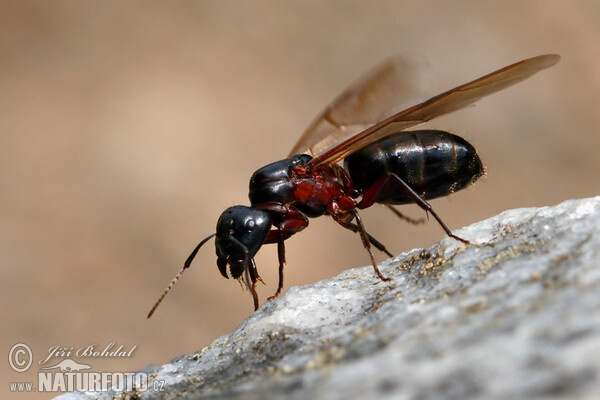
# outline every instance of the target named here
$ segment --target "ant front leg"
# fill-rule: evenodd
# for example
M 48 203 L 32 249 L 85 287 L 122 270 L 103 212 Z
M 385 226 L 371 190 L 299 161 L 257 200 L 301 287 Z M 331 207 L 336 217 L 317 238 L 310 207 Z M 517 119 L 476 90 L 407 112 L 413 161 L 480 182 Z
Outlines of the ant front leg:
M 272 230 L 267 237 L 265 244 L 277 242 L 277 249 L 279 265 L 279 274 L 278 287 L 276 292 L 274 295 L 267 298 L 267 301 L 270 301 L 276 298 L 280 295 L 283 288 L 283 273 L 284 265 L 286 262 L 285 256 L 285 252 L 284 235 L 283 230 L 279 229 L 275 230 Z M 269 236 L 273 236 L 270 239 Z
M 277 228 L 270 231 L 263 244 L 277 243 L 277 247 L 279 266 L 279 274 L 278 287 L 276 293 L 272 296 L 268 297 L 266 301 L 270 301 L 278 297 L 282 293 L 284 279 L 283 274 L 284 264 L 286 263 L 285 254 L 285 246 L 284 241 L 296 233 L 307 227 L 309 223 L 307 217 L 303 215 L 300 211 L 293 207 L 277 203 L 263 203 L 256 207 L 268 211 L 277 212 L 282 221 L 276 224 Z
M 259 307 L 259 302 L 258 295 L 256 289 L 257 281 L 263 281 L 258 274 L 257 268 L 254 259 L 250 259 L 249 263 L 248 268 L 245 269 L 245 278 L 246 284 L 253 297 L 254 306 L 255 312 Z

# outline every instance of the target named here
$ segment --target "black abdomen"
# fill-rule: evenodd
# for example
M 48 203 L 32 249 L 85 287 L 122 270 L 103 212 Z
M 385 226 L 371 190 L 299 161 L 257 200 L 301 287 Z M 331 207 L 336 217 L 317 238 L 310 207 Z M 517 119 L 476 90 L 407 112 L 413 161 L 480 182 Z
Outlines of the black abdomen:
M 420 130 L 418 131 L 402 132 L 386 137 L 359 150 L 345 158 L 344 165 L 357 189 L 366 190 L 380 177 L 387 172 L 395 173 L 424 199 L 432 199 L 450 194 L 466 187 L 483 175 L 483 167 L 474 147 L 460 137 L 440 130 Z M 414 202 L 393 179 L 389 179 L 376 197 L 378 203 L 405 204 Z

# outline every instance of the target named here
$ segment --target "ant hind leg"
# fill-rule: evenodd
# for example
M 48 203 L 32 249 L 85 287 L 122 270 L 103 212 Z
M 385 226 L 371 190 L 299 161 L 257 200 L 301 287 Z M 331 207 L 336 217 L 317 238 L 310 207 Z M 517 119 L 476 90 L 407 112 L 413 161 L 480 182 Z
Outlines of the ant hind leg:
M 401 219 L 405 221 L 414 225 L 417 225 L 425 223 L 427 221 L 423 218 L 415 219 L 407 216 L 402 213 L 390 204 L 386 204 L 386 207 L 389 209 L 397 216 Z
M 433 209 L 431 205 L 427 201 L 423 199 L 401 178 L 396 174 L 388 172 L 388 177 L 395 179 L 397 183 L 399 183 L 401 187 L 408 196 L 420 207 L 424 210 L 432 215 L 437 221 L 449 237 L 464 243 L 466 244 L 470 244 L 470 242 L 453 234 L 449 228 L 445 224 Z

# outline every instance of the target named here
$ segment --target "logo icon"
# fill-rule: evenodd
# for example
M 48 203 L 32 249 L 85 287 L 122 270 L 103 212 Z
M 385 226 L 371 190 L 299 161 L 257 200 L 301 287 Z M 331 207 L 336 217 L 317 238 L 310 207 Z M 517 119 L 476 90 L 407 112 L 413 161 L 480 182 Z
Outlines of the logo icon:
M 33 359 L 33 355 L 30 347 L 23 343 L 18 343 L 13 345 L 9 352 L 8 358 L 11 368 L 15 371 L 20 373 L 27 371 L 30 367 L 32 363 Z
M 65 359 L 55 365 L 50 367 L 40 368 L 40 370 L 47 370 L 52 369 L 59 368 L 61 372 L 77 372 L 82 370 L 91 369 L 91 365 L 77 363 L 77 362 L 71 359 Z

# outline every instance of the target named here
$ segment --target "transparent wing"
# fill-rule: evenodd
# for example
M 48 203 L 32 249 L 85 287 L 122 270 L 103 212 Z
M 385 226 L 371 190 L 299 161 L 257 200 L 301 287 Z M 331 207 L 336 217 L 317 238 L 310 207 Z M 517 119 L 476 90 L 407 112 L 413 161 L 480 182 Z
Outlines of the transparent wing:
M 425 61 L 416 57 L 408 59 L 402 56 L 395 56 L 380 64 L 359 80 L 349 87 L 319 114 L 305 131 L 291 151 L 289 156 L 309 151 L 313 154 L 318 154 L 340 141 L 362 131 L 376 123 L 396 113 L 409 105 L 409 101 L 422 98 L 425 87 L 424 80 Z
M 530 58 L 510 65 L 470 82 L 457 87 L 391 116 L 361 131 L 348 139 L 340 142 L 311 160 L 308 165 L 311 169 L 322 164 L 334 164 L 353 152 L 381 138 L 435 118 L 435 117 L 461 109 L 477 101 L 482 98 L 522 81 L 543 70 L 557 63 L 560 59 L 560 55 L 550 54 Z

